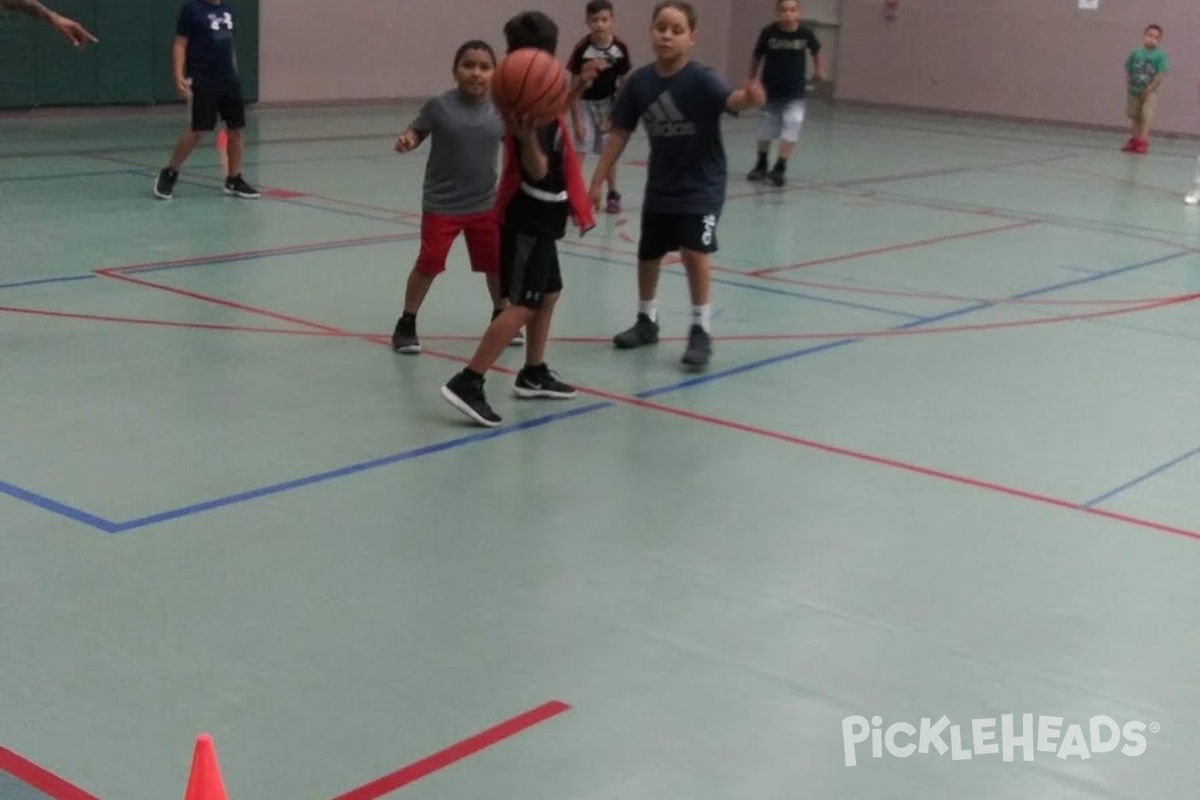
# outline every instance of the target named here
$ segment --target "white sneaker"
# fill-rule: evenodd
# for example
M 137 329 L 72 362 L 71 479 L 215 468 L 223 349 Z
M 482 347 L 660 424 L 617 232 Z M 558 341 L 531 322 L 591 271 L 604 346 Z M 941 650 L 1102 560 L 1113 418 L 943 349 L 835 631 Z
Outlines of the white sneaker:
M 1185 197 L 1185 203 L 1192 205 L 1200 204 L 1200 188 L 1194 188 L 1193 190 L 1189 191 Z

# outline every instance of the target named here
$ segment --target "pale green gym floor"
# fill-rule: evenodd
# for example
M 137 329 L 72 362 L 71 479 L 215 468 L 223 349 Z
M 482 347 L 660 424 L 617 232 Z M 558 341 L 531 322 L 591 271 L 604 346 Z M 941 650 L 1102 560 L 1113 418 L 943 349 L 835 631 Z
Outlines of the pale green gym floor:
M 582 391 L 574 402 L 515 401 L 509 372 L 489 376 L 488 393 L 506 425 L 492 432 L 469 427 L 438 395 L 486 326 L 490 305 L 458 242 L 419 319 L 425 354 L 399 357 L 386 346 L 415 254 L 425 151 L 398 157 L 391 143 L 416 106 L 251 110 L 247 177 L 270 195 L 256 202 L 223 197 L 211 140 L 195 153 L 170 203 L 152 199 L 151 184 L 183 122 L 179 112 L 40 113 L 0 119 L 0 623 L 0 741 L 18 790 L 26 758 L 83 790 L 56 800 L 181 797 L 196 734 L 212 734 L 230 799 L 432 798 L 722 800 L 1188 797 L 1200 783 L 1196 658 L 1200 629 L 1200 209 L 1185 206 L 1197 146 L 1160 140 L 1141 158 L 1118 153 L 1124 136 L 813 104 L 784 189 L 749 185 L 755 120 L 726 121 L 731 183 L 714 264 L 715 360 L 705 375 L 684 374 L 678 362 L 690 314 L 678 265 L 662 277 L 663 342 L 640 352 L 614 351 L 610 336 L 632 322 L 644 135 L 635 135 L 620 174 L 627 211 L 561 243 L 566 285 L 548 362 Z M 1062 717 L 1061 734 L 1098 716 L 1147 725 L 1145 753 L 1081 757 L 926 754 L 873 757 L 867 741 L 847 767 L 842 720 L 879 715 L 883 725 L 947 716 L 972 748 L 972 719 Z M 537 708 L 524 718 L 408 772 L 395 770 Z

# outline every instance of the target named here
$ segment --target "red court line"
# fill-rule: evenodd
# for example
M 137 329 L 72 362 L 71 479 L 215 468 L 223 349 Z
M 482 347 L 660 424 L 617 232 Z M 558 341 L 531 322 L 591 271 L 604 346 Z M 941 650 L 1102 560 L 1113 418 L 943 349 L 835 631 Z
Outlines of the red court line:
M 109 316 L 35 309 L 0 306 L 0 312 L 88 321 L 96 321 L 151 326 L 222 331 L 326 337 L 336 337 L 342 334 L 318 331 L 229 325 Z
M 1200 533 L 1154 521 L 1080 505 L 1071 501 L 867 453 L 818 442 L 733 421 L 691 412 L 643 399 L 616 394 L 576 385 L 580 393 L 621 404 L 657 411 L 745 433 L 749 433 L 808 448 L 968 486 L 1148 529 L 1199 540 Z M 1055 319 L 1027 320 L 976 326 L 956 326 L 956 330 L 971 330 L 1038 325 L 1070 319 L 1098 318 L 1157 308 L 1200 299 L 1199 292 L 1142 307 L 1116 309 Z M 193 293 L 182 293 L 191 297 L 326 331 L 346 333 L 337 328 Z M 916 335 L 939 331 L 939 329 L 906 329 L 899 331 L 872 332 L 865 335 Z M 467 363 L 469 359 L 451 354 L 425 349 L 424 354 L 458 363 Z M 384 346 L 390 345 L 390 338 L 380 335 L 366 335 L 359 338 Z M 515 371 L 493 367 L 494 372 L 512 375 Z M 954 329 L 945 327 L 939 332 L 947 332 Z M 172 287 L 153 287 L 173 291 Z M 350 800 L 370 800 L 364 797 Z M 820 338 L 830 338 L 827 333 Z M 852 338 L 847 335 L 836 338 Z
M 636 398 L 629 398 L 589 390 L 588 394 L 735 431 L 754 435 L 822 452 L 937 479 L 1076 512 L 1200 541 L 1200 532 L 1115 512 L 1084 506 L 1074 502 L 1038 493 L 877 455 L 812 440 L 747 424 L 688 411 Z
M 98 800 L 98 798 L 6 748 L 0 747 L 0 770 L 8 773 L 17 779 L 56 800 Z
M 192 292 L 167 285 L 127 276 L 115 270 L 102 269 L 95 271 L 98 275 L 134 284 L 167 292 L 192 299 L 263 316 L 336 334 L 342 334 L 342 330 L 329 326 L 321 325 L 285 315 L 198 293 Z
M 765 270 L 747 271 L 711 264 L 710 268 L 713 272 L 746 278 L 752 277 L 760 280 L 856 294 L 939 300 L 956 302 L 1004 304 L 1038 306 L 1077 306 L 1136 305 L 1148 302 L 1171 299 L 1178 296 L 1168 296 L 1145 298 L 1078 300 L 1014 299 L 1007 297 L 988 298 L 909 290 L 881 289 L 804 280 L 769 274 L 763 274 Z M 571 240 L 566 243 L 570 248 L 594 250 L 636 261 L 636 253 L 607 245 L 594 244 L 589 242 Z M 678 265 L 682 262 L 676 253 L 663 258 L 662 266 Z M 1179 249 L 1191 249 L 1180 244 Z M 1164 241 L 1159 243 L 1172 244 Z
M 384 795 L 417 781 L 562 713 L 570 709 L 568 704 L 558 701 L 550 701 L 401 768 L 391 773 L 336 797 L 332 800 L 375 800 Z
M 218 262 L 299 253 L 359 245 L 400 241 L 416 238 L 420 235 L 412 232 L 401 234 L 389 234 L 325 241 L 296 245 L 291 245 L 184 258 L 109 267 L 97 271 L 123 273 L 177 266 L 202 265 Z
M 927 246 L 934 244 L 1008 231 L 1039 224 L 1036 220 L 1023 220 L 994 227 L 951 234 L 860 251 L 752 271 L 744 274 L 756 277 L 767 276 L 777 272 L 839 262 Z

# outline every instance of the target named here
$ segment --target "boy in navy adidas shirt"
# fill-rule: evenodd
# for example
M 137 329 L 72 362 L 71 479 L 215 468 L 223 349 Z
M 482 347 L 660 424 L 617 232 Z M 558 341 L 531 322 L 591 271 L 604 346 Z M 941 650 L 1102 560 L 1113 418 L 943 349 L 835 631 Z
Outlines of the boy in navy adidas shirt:
M 669 0 L 659 3 L 653 11 L 651 36 L 656 62 L 637 69 L 629 77 L 614 107 L 611 136 L 591 181 L 590 194 L 594 208 L 599 208 L 606 171 L 618 160 L 639 120 L 643 123 L 651 146 L 638 249 L 639 310 L 634 326 L 613 337 L 617 348 L 633 348 L 658 342 L 656 294 L 662 258 L 669 252 L 679 251 L 687 273 L 693 309 L 687 347 L 681 361 L 690 368 L 704 368 L 711 358 L 710 254 L 717 250 L 716 228 L 726 197 L 727 163 L 719 125 L 725 111 L 738 112 L 761 106 L 765 101 L 764 88 L 753 78 L 735 92 L 709 68 L 690 60 L 696 37 L 697 15 L 691 3 Z
M 181 168 L 205 133 L 214 130 L 218 116 L 225 122 L 228 135 L 227 155 L 228 171 L 224 184 L 224 193 L 252 200 L 260 196 L 258 191 L 244 180 L 241 174 L 244 146 L 245 107 L 241 92 L 234 42 L 234 18 L 231 9 L 220 0 L 187 0 L 178 17 L 172 52 L 172 66 L 177 95 L 190 101 L 191 124 L 189 128 L 179 137 L 167 167 L 161 170 L 155 182 L 154 193 L 159 199 L 170 199 Z

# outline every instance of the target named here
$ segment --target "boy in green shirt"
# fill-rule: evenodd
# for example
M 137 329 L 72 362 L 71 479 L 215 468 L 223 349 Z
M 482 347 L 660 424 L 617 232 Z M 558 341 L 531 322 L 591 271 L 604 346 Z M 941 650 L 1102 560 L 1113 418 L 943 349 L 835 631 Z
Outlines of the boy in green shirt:
M 1157 92 L 1168 70 L 1168 57 L 1160 47 L 1163 34 L 1162 26 L 1151 24 L 1143 31 L 1143 46 L 1132 51 L 1124 62 L 1127 79 L 1127 113 L 1132 123 L 1132 135 L 1121 150 L 1125 152 L 1148 153 L 1148 137 L 1150 125 L 1154 117 L 1157 103 Z

